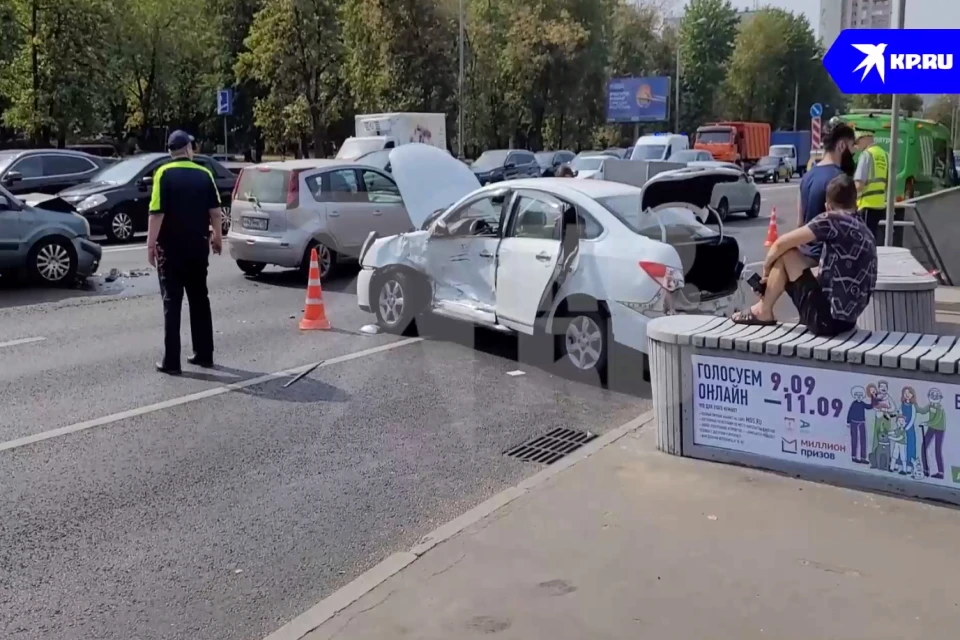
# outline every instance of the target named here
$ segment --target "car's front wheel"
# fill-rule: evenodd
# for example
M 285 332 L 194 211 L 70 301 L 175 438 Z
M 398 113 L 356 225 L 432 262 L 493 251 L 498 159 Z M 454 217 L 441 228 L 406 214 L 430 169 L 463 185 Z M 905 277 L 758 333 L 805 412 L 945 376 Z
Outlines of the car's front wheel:
M 761 197 L 759 193 L 754 197 L 751 207 L 747 213 L 747 217 L 753 219 L 759 217 L 761 208 Z
M 608 319 L 598 311 L 568 311 L 559 321 L 555 334 L 558 340 L 562 367 L 577 377 L 586 378 L 596 378 L 601 384 L 606 382 L 609 342 Z
M 399 270 L 392 270 L 375 276 L 371 290 L 378 325 L 386 332 L 399 335 L 407 335 L 414 331 L 416 317 L 422 307 L 418 291 L 409 274 Z
M 134 236 L 134 224 L 131 216 L 127 213 L 123 211 L 115 211 L 110 216 L 106 229 L 108 238 L 115 242 L 130 242 Z
M 51 286 L 70 285 L 76 278 L 78 265 L 77 258 L 74 248 L 67 240 L 60 238 L 41 239 L 31 250 L 28 256 L 27 267 L 32 280 L 39 284 Z

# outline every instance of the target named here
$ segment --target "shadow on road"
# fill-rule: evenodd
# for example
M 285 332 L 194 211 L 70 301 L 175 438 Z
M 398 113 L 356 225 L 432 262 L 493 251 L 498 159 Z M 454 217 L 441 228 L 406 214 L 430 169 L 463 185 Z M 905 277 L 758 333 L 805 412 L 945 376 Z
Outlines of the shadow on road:
M 278 270 L 266 270 L 256 277 L 246 277 L 250 281 L 267 285 L 306 290 L 306 279 L 296 270 L 286 269 Z M 356 277 L 359 270 L 359 265 L 340 265 L 337 273 L 327 282 L 322 287 L 324 291 L 343 293 L 355 293 L 356 287 Z
M 346 391 L 312 377 L 316 372 L 311 372 L 289 386 L 283 387 L 297 376 L 284 377 L 260 384 L 231 391 L 231 393 L 238 393 L 264 399 L 286 402 L 304 403 L 327 402 L 343 403 L 348 401 L 352 398 Z M 267 375 L 262 372 L 256 372 L 217 364 L 214 369 L 197 370 L 193 369 L 185 369 L 181 377 L 208 382 L 221 386 L 239 383 Z
M 145 271 L 134 275 L 127 273 L 120 274 L 115 280 L 109 282 L 103 274 L 96 275 L 68 287 L 59 287 L 39 286 L 22 277 L 11 275 L 0 276 L 0 309 L 14 308 L 39 304 L 60 302 L 66 300 L 93 297 L 124 295 L 139 281 L 153 281 L 154 275 Z

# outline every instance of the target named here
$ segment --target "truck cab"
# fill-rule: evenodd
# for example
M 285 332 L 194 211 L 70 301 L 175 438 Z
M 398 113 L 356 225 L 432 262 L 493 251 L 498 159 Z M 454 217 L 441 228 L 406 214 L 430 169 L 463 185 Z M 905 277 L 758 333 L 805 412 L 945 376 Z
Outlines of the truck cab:
M 768 154 L 770 143 L 770 125 L 766 123 L 744 122 L 720 122 L 702 126 L 697 131 L 694 149 L 710 151 L 716 160 L 735 163 L 744 168 L 751 166 L 758 160 Z

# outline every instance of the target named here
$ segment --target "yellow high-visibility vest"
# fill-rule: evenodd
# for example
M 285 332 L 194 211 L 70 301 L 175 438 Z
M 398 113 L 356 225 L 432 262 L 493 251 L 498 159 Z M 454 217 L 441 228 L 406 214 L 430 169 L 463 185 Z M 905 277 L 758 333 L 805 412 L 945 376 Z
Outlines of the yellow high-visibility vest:
M 887 177 L 888 167 L 888 155 L 883 149 L 876 145 L 872 145 L 863 152 L 870 154 L 873 160 L 873 174 L 864 186 L 857 203 L 858 209 L 884 209 L 886 205 Z

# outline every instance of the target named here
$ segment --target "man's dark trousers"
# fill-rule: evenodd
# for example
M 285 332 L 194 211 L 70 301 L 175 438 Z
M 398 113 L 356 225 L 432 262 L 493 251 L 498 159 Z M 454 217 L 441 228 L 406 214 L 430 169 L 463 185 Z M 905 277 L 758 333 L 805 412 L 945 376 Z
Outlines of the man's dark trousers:
M 164 255 L 163 248 L 158 247 L 158 273 L 164 313 L 164 341 L 165 353 L 162 363 L 165 368 L 176 370 L 181 369 L 180 360 L 181 345 L 180 338 L 181 316 L 183 298 L 185 292 L 188 300 L 190 315 L 192 344 L 195 354 L 200 361 L 212 361 L 213 351 L 213 337 L 212 316 L 207 287 L 208 255 L 187 258 L 182 256 Z

